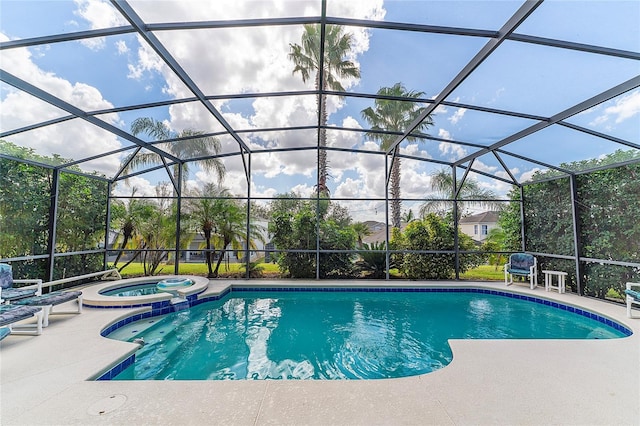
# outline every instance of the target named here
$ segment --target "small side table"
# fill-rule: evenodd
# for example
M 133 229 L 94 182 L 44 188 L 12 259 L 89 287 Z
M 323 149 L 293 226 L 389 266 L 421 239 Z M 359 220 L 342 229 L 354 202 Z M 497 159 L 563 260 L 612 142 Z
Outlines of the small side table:
M 565 293 L 566 277 L 569 273 L 559 271 L 549 270 L 543 270 L 545 278 L 545 290 L 549 291 L 552 289 L 557 289 L 559 293 Z M 556 281 L 556 285 L 554 285 L 553 278 L 554 276 L 557 277 Z

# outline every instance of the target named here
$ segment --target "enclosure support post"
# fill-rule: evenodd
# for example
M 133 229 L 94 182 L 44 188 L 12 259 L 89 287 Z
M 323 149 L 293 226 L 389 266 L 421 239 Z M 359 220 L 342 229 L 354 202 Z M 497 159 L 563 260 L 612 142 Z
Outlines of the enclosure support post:
M 455 279 L 458 280 L 460 279 L 459 269 L 460 265 L 459 252 L 458 224 L 458 204 L 457 199 L 458 189 L 456 171 L 456 167 L 454 164 L 452 167 L 452 176 L 453 206 L 454 235 L 455 264 Z
M 179 266 L 180 244 L 181 219 L 182 183 L 182 164 L 179 164 L 177 168 L 176 191 L 177 196 L 176 201 L 176 232 L 175 249 L 174 270 L 174 274 L 177 275 L 179 274 Z
M 250 179 L 251 173 L 251 152 L 249 152 L 247 158 L 248 165 L 247 186 L 247 199 L 246 216 L 246 220 L 245 257 L 246 279 L 251 278 L 250 255 L 250 240 L 251 236 L 250 232 L 251 226 L 251 205 L 250 207 L 251 199 L 251 183 Z
M 577 292 L 580 296 L 584 294 L 583 284 L 582 280 L 583 274 L 583 268 L 580 260 L 582 256 L 582 246 L 579 220 L 578 201 L 578 195 L 576 178 L 576 174 L 571 174 L 570 177 L 571 197 L 572 211 L 573 236 L 575 260 L 576 284 L 577 288 Z
M 385 225 L 386 229 L 385 233 L 386 243 L 386 280 L 390 280 L 390 268 L 391 264 L 390 255 L 390 245 L 389 222 L 389 181 L 387 178 L 385 181 Z M 389 176 L 389 156 L 388 153 L 385 157 L 385 176 Z
M 321 208 L 320 205 L 320 193 L 321 189 L 320 182 L 320 167 L 318 167 L 317 170 L 316 203 L 316 219 L 315 223 L 316 237 L 315 245 L 316 273 L 316 280 L 320 280 L 320 220 L 321 222 L 320 213 Z M 321 153 L 320 145 L 318 147 L 318 151 L 317 155 L 318 163 L 319 164 Z
M 522 184 L 519 188 L 520 190 L 520 205 L 521 239 L 521 249 L 524 253 L 526 250 L 526 236 L 525 229 L 526 229 L 525 225 L 524 202 L 524 192 Z
M 50 197 L 49 218 L 49 223 L 48 252 L 49 256 L 48 261 L 48 276 L 47 281 L 53 281 L 54 277 L 53 276 L 55 263 L 54 254 L 55 256 L 56 239 L 57 217 L 59 189 L 59 177 L 60 173 L 59 169 L 53 169 L 52 176 L 52 184 Z
M 105 216 L 105 226 L 104 249 L 105 249 L 104 254 L 103 265 L 103 269 L 106 270 L 108 266 L 109 240 L 110 227 L 111 211 L 111 201 L 112 183 L 110 180 L 107 184 L 107 200 Z

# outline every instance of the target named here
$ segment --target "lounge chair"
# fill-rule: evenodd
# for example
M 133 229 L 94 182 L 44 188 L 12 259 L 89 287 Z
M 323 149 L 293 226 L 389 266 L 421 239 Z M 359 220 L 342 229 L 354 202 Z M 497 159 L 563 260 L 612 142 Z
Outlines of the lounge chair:
M 42 307 L 44 311 L 43 327 L 48 327 L 49 323 L 49 315 L 78 314 L 82 313 L 82 291 L 57 291 L 38 296 L 32 296 L 12 301 L 13 305 L 29 306 L 34 307 Z M 77 309 L 63 311 L 59 310 L 53 311 L 54 306 L 73 300 L 77 300 Z
M 0 263 L 0 285 L 2 297 L 0 299 L 0 303 L 6 302 L 10 302 L 21 298 L 33 296 L 38 296 L 42 294 L 42 285 L 43 281 L 40 279 L 13 279 L 11 265 Z M 30 285 L 18 287 L 14 287 L 14 284 L 30 284 Z
M 513 284 L 513 276 L 521 276 L 529 279 L 530 288 L 533 290 L 537 285 L 537 259 L 533 255 L 525 253 L 514 253 L 510 255 L 509 261 L 510 262 L 504 265 L 505 285 L 509 285 Z
M 78 291 L 56 291 L 45 294 L 41 293 L 42 284 L 42 280 L 14 280 L 12 276 L 11 266 L 6 264 L 0 264 L 0 282 L 2 285 L 2 291 L 0 294 L 0 303 L 7 302 L 15 306 L 20 306 L 37 307 L 43 311 L 43 318 L 42 327 L 49 327 L 49 315 L 70 314 L 78 314 L 82 312 L 82 292 Z M 73 300 L 77 300 L 78 308 L 73 310 L 57 311 L 53 312 L 53 307 Z M 35 286 L 29 286 L 17 288 L 13 288 L 13 283 L 25 283 L 27 282 L 37 282 Z
M 40 335 L 42 332 L 44 315 L 42 307 L 20 306 L 4 304 L 0 304 L 0 340 L 10 334 L 27 334 Z M 35 324 L 29 323 L 21 323 L 23 320 L 35 317 L 36 321 Z
M 628 318 L 632 318 L 631 308 L 633 304 L 640 306 L 640 283 L 627 282 L 625 292 L 626 297 L 627 313 Z M 634 287 L 636 288 L 634 291 Z

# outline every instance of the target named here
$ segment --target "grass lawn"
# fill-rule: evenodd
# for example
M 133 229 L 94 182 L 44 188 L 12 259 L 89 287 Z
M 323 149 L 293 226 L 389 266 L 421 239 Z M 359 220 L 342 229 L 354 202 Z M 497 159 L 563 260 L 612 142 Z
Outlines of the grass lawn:
M 202 276 L 206 276 L 208 273 L 207 265 L 204 263 L 181 263 L 179 266 L 179 274 Z M 243 277 L 245 272 L 244 264 L 234 263 L 227 264 L 221 263 L 219 270 L 219 277 Z M 141 276 L 145 275 L 142 263 L 135 262 L 128 265 L 121 273 L 124 278 Z M 275 274 L 279 274 L 279 270 L 276 264 L 270 263 L 260 263 L 259 265 L 263 270 L 264 275 L 271 277 Z M 174 274 L 174 265 L 162 265 L 158 274 L 166 274 L 170 275 Z M 215 263 L 213 266 L 215 270 Z
M 501 266 L 495 271 L 495 266 L 489 265 L 482 265 L 460 275 L 460 279 L 469 280 L 496 281 L 500 281 L 504 279 L 504 274 Z M 244 264 L 234 263 L 226 264 L 224 263 L 220 265 L 219 272 L 219 277 L 235 277 L 240 278 L 244 277 L 245 271 Z M 204 263 L 181 263 L 179 267 L 179 274 L 203 276 L 207 276 L 207 265 Z M 144 276 L 142 263 L 134 263 L 127 266 L 121 273 L 124 278 L 129 277 Z M 279 278 L 280 273 L 276 264 L 270 263 L 260 263 L 259 265 L 265 278 Z M 174 265 L 163 265 L 159 274 L 174 274 Z M 391 278 L 402 278 L 397 272 L 397 270 L 391 270 Z
M 495 265 L 481 265 L 478 267 L 470 270 L 460 275 L 460 278 L 466 280 L 493 281 L 504 281 L 504 270 L 502 265 L 496 269 Z

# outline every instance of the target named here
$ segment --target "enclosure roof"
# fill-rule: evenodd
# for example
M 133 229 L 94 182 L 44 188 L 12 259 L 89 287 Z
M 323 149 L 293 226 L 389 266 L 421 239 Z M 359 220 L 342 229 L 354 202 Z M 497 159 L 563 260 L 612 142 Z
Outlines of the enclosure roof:
M 416 159 L 436 167 L 457 167 L 461 177 L 470 170 L 475 176 L 508 184 L 525 182 L 538 170 L 553 170 L 563 174 L 640 160 L 640 1 L 345 1 L 341 0 L 187 1 L 2 1 L 0 38 L 0 139 L 4 140 L 2 157 L 54 163 L 54 167 L 96 172 L 114 181 L 161 172 L 178 162 L 192 164 L 196 174 L 211 153 L 192 149 L 193 134 L 216 137 L 221 147 L 214 156 L 228 163 L 226 168 L 248 178 L 315 177 L 315 157 L 325 129 L 328 161 L 333 181 L 362 178 L 362 154 L 410 164 Z M 297 44 L 304 50 L 302 38 L 306 25 L 314 25 L 323 41 L 337 25 L 352 38 L 340 61 L 351 61 L 360 76 L 340 76 L 335 67 L 316 74 L 309 62 L 297 68 L 293 58 Z M 371 125 L 362 112 L 388 101 L 406 99 L 409 92 L 415 95 L 408 99 L 423 108 L 419 116 L 397 128 Z M 133 120 L 144 117 L 163 123 L 172 132 L 160 135 L 132 131 Z M 322 58 L 322 65 L 337 63 L 323 43 L 311 49 L 307 59 Z M 127 160 L 145 153 L 158 153 L 158 160 L 130 169 Z M 384 97 L 378 90 L 398 83 L 407 90 Z M 31 149 L 28 154 L 14 150 L 13 146 Z M 384 160 L 374 166 L 384 175 Z M 265 180 L 261 193 L 268 193 L 269 182 Z M 318 113 L 318 100 L 326 114 Z

